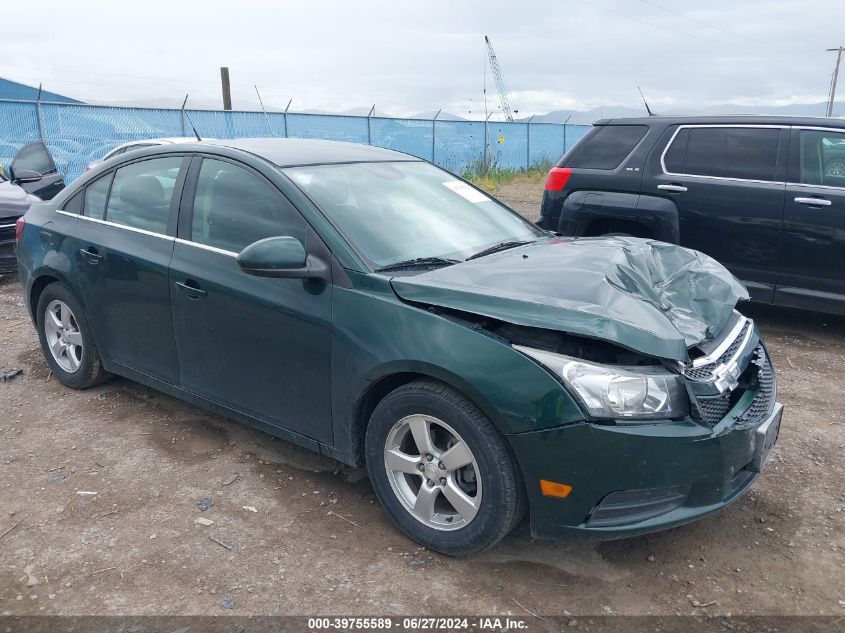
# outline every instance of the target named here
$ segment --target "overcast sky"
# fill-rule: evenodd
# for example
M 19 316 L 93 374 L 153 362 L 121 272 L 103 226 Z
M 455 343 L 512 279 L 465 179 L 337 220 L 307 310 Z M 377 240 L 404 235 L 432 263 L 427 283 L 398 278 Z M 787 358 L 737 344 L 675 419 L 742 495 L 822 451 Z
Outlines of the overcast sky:
M 640 84 L 655 109 L 730 103 L 752 105 L 826 101 L 835 56 L 824 49 L 845 44 L 845 0 L 615 0 L 421 1 L 313 0 L 298 2 L 236 0 L 113 2 L 43 0 L 4 3 L 0 44 L 0 76 L 31 83 L 84 100 L 111 101 L 191 97 L 191 101 L 220 102 L 219 66 L 231 68 L 234 108 L 256 100 L 253 84 L 259 85 L 265 103 L 283 107 L 292 98 L 292 110 L 313 109 L 340 110 L 377 104 L 379 111 L 400 115 L 443 109 L 464 116 L 483 113 L 484 33 L 490 36 L 520 115 L 559 109 L 639 104 L 636 84 Z M 488 70 L 489 107 L 497 106 L 495 88 Z M 840 93 L 845 101 L 845 78 Z

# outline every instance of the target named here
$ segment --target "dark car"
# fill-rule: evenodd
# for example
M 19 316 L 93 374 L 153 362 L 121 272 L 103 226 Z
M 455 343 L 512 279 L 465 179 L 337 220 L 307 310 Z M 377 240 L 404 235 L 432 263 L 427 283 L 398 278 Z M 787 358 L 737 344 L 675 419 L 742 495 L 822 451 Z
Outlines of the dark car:
M 10 167 L 10 178 L 0 170 L 0 274 L 13 271 L 18 267 L 15 252 L 17 220 L 28 210 L 31 203 L 50 198 L 61 190 L 64 186 L 63 178 L 58 174 L 49 151 L 43 143 L 37 142 L 26 145 L 19 150 Z
M 676 526 L 717 511 L 745 491 L 760 471 L 778 434 L 782 408 L 777 402 L 774 369 L 755 325 L 733 309 L 748 294 L 726 269 L 704 254 L 661 242 L 629 238 L 572 240 L 551 236 L 478 189 L 429 163 L 392 151 L 338 142 L 268 139 L 162 146 L 122 155 L 88 172 L 50 203 L 34 206 L 25 217 L 18 247 L 21 285 L 49 367 L 66 386 L 86 389 L 115 373 L 211 409 L 349 464 L 367 467 L 376 495 L 401 529 L 428 547 L 455 555 L 489 548 L 510 531 L 529 508 L 534 534 L 551 537 L 577 533 L 609 539 Z
M 25 145 L 20 148 L 10 164 L 8 177 L 12 183 L 21 187 L 24 191 L 37 197 L 41 200 L 49 200 L 65 187 L 64 178 L 59 172 L 52 156 L 45 143 L 37 141 Z
M 16 223 L 30 207 L 30 203 L 39 199 L 26 193 L 21 187 L 11 182 L 0 172 L 0 274 L 14 271 L 17 267 L 17 261 L 15 252 L 16 236 Z
M 549 173 L 539 223 L 546 229 L 573 236 L 624 234 L 654 238 L 694 248 L 715 257 L 745 283 L 754 301 L 845 314 L 845 121 L 834 119 L 749 116 L 657 117 L 600 121 Z

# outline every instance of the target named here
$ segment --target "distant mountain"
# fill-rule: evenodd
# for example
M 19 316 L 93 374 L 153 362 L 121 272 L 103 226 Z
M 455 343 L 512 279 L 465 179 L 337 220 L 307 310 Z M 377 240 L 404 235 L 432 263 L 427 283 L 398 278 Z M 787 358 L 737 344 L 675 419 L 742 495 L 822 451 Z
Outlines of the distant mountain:
M 433 119 L 437 114 L 437 120 L 452 121 L 457 121 L 468 120 L 456 114 L 441 111 L 438 116 L 438 112 L 433 110 L 412 115 L 407 118 L 420 119 Z
M 826 109 L 826 102 L 805 104 L 793 104 L 781 106 L 747 106 L 731 104 L 714 105 L 701 108 L 679 108 L 663 110 L 659 107 L 651 106 L 656 114 L 669 115 L 707 115 L 730 114 L 762 114 L 796 116 L 824 116 Z M 569 118 L 569 124 L 584 124 L 589 125 L 600 119 L 627 117 L 641 117 L 647 114 L 644 107 L 634 108 L 626 107 L 609 106 L 589 109 L 585 111 L 573 110 L 558 110 L 534 117 L 532 123 L 563 123 Z

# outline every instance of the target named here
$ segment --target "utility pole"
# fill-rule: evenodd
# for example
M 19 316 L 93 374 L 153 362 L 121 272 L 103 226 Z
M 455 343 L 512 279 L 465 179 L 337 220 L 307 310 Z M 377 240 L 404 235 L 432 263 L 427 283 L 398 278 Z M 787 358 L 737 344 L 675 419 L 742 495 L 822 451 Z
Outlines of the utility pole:
M 833 117 L 833 107 L 840 65 L 840 64 L 845 47 L 839 46 L 841 47 L 827 49 L 827 52 L 837 52 L 837 58 L 833 75 L 832 80 L 826 115 L 828 117 Z
M 223 109 L 228 111 L 232 110 L 231 92 L 230 88 L 229 67 L 220 67 L 222 88 L 223 104 Z

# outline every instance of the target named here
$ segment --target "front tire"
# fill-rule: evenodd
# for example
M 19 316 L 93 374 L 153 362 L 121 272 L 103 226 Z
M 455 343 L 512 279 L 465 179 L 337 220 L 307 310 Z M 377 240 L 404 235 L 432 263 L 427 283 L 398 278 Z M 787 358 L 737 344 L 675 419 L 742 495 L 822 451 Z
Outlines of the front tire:
M 469 555 L 492 547 L 511 531 L 524 516 L 526 503 L 523 483 L 518 469 L 504 440 L 487 417 L 462 395 L 445 385 L 427 380 L 421 380 L 399 387 L 384 398 L 373 412 L 367 431 L 365 443 L 368 470 L 376 495 L 398 527 L 413 539 L 431 549 L 450 555 Z
M 104 369 L 93 336 L 91 326 L 83 308 L 68 288 L 57 281 L 49 285 L 42 292 L 36 309 L 37 327 L 42 351 L 52 372 L 64 385 L 77 389 L 84 389 L 100 383 L 108 379 L 109 375 Z

